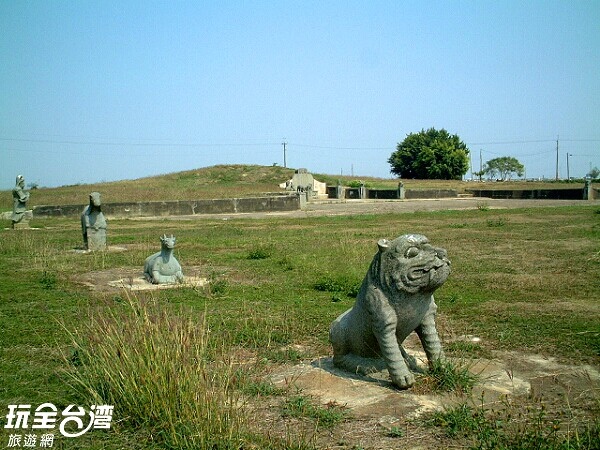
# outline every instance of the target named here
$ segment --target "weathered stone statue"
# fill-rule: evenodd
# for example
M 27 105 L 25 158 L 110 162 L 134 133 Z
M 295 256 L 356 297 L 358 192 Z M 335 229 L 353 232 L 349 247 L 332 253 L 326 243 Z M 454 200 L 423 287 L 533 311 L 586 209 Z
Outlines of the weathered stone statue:
M 589 200 L 594 200 L 594 189 L 593 189 L 591 177 L 586 177 L 584 183 L 584 191 L 583 198 Z
M 392 242 L 382 238 L 378 243 L 379 248 L 364 279 L 354 306 L 339 316 L 331 325 L 330 336 L 334 354 L 333 362 L 338 367 L 351 372 L 365 375 L 387 367 L 393 383 L 404 389 L 414 385 L 414 376 L 408 368 L 416 369 L 416 361 L 405 352 L 401 344 L 411 332 L 416 331 L 421 341 L 430 364 L 435 360 L 443 358 L 443 353 L 435 324 L 436 305 L 432 293 L 444 283 L 450 272 L 450 264 L 445 250 L 431 246 L 425 236 L 414 234 L 400 236 Z M 382 368 L 381 357 L 386 364 Z
M 398 191 L 398 199 L 404 200 L 405 198 L 405 189 L 404 185 L 402 181 L 401 180 L 398 184 L 397 193 Z
M 145 260 L 144 271 L 144 275 L 147 280 L 154 284 L 165 284 L 183 282 L 183 277 L 182 269 L 178 261 L 173 254 L 173 250 L 175 246 L 176 240 L 174 236 L 167 237 L 166 234 L 161 237 L 161 251 L 150 256 Z
M 337 181 L 336 190 L 336 197 L 334 198 L 340 199 L 344 198 L 344 188 L 342 185 L 341 180 L 338 179 Z
M 16 178 L 16 183 L 14 189 L 12 190 L 13 200 L 12 227 L 13 229 L 18 228 L 29 228 L 29 220 L 32 214 L 28 212 L 26 204 L 30 197 L 30 193 L 25 191 L 25 181 L 23 175 L 18 175 Z
M 84 246 L 86 250 L 97 251 L 106 249 L 106 235 L 107 223 L 101 208 L 101 197 L 99 192 L 92 192 L 89 196 L 89 204 L 84 210 L 81 216 L 82 234 L 83 234 Z

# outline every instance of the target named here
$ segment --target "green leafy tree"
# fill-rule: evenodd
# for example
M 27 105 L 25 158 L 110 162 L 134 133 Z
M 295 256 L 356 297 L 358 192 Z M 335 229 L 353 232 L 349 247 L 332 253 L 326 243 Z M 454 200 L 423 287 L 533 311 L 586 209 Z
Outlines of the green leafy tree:
M 596 167 L 594 167 L 594 168 L 590 170 L 586 176 L 591 178 L 594 179 L 599 178 L 600 174 L 600 170 Z
M 515 174 L 520 177 L 523 176 L 525 168 L 515 157 L 498 157 L 487 162 L 483 170 L 483 172 L 487 174 L 489 178 L 499 178 L 503 181 L 509 180 L 512 174 Z
M 485 174 L 485 170 L 482 169 L 482 170 L 475 172 L 473 172 L 473 176 L 474 175 L 479 178 L 479 181 L 482 181 L 482 178 Z
M 438 130 L 432 128 L 407 135 L 403 142 L 398 144 L 396 150 L 388 159 L 392 173 L 402 178 L 413 179 L 461 179 L 469 167 L 469 150 L 457 135 L 451 135 L 444 129 Z

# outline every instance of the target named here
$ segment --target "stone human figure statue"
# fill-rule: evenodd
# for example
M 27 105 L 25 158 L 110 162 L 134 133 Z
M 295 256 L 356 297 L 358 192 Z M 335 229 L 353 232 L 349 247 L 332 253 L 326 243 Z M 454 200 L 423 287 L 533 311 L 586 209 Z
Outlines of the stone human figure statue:
M 29 216 L 27 213 L 27 206 L 26 204 L 30 197 L 30 193 L 25 191 L 25 180 L 22 174 L 16 177 L 16 183 L 14 189 L 12 190 L 13 200 L 12 225 L 12 228 L 29 227 L 28 222 Z
M 420 339 L 430 364 L 444 357 L 435 324 L 436 305 L 433 298 L 433 292 L 444 283 L 450 272 L 450 263 L 444 249 L 433 247 L 424 235 L 409 234 L 390 241 L 381 238 L 378 243 L 379 248 L 364 279 L 354 306 L 339 316 L 331 325 L 330 336 L 334 354 L 333 361 L 336 366 L 353 373 L 368 374 L 387 368 L 393 383 L 403 390 L 413 385 L 415 379 L 409 368 L 417 369 L 415 359 L 407 354 L 401 345 L 409 334 L 415 331 Z
M 101 209 L 101 197 L 99 192 L 92 192 L 89 196 L 89 204 L 83 211 L 81 218 L 82 231 L 84 244 L 84 249 L 93 251 L 104 250 L 106 249 L 106 235 L 107 223 L 104 215 Z
M 585 178 L 584 191 L 584 199 L 590 200 L 594 200 L 594 191 L 592 185 L 591 176 L 590 178 L 589 176 Z
M 183 282 L 184 278 L 180 264 L 173 254 L 173 250 L 175 246 L 176 240 L 174 236 L 167 237 L 165 233 L 161 238 L 161 251 L 150 256 L 145 260 L 144 269 L 144 275 L 147 281 L 153 284 L 170 284 Z
M 404 185 L 402 181 L 401 180 L 398 184 L 397 193 L 398 191 L 398 199 L 400 199 L 404 200 L 405 198 L 405 189 Z

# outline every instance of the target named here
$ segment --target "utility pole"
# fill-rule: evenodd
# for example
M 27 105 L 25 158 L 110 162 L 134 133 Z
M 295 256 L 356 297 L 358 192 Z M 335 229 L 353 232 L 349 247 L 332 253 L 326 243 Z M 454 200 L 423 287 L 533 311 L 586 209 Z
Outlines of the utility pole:
M 482 170 L 482 149 L 480 149 L 480 160 L 479 171 L 479 175 L 480 183 L 482 180 L 482 175 L 483 177 Z
M 470 176 L 472 182 L 473 180 L 473 169 L 472 154 L 473 153 L 469 152 L 470 162 Z
M 287 143 L 284 138 L 284 142 L 282 143 L 283 147 L 283 158 L 284 168 L 287 168 L 286 157 L 286 147 Z
M 567 170 L 567 181 L 570 181 L 570 176 L 569 161 L 569 157 L 574 155 L 570 154 L 567 152 L 566 156 Z
M 557 136 L 556 145 L 556 174 L 555 178 L 557 182 L 559 179 L 559 136 Z

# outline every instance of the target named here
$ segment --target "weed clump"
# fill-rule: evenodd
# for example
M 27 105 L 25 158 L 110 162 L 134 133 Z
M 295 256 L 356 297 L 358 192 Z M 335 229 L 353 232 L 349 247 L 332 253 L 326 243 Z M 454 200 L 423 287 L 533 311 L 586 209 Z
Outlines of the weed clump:
M 590 450 L 600 448 L 600 420 L 586 426 L 574 429 L 564 429 L 559 419 L 549 417 L 543 404 L 529 405 L 514 416 L 514 407 L 503 410 L 494 410 L 486 408 L 483 404 L 479 407 L 473 407 L 467 404 L 463 404 L 433 413 L 425 418 L 425 425 L 441 428 L 446 436 L 452 438 L 464 438 L 472 442 L 468 448 L 475 449 L 520 450 Z
M 243 384 L 241 388 L 244 393 L 252 397 L 260 397 L 279 396 L 283 395 L 287 393 L 287 388 L 277 387 L 271 382 L 262 381 L 258 381 L 247 381 Z
M 325 406 L 315 405 L 314 401 L 309 397 L 304 395 L 296 395 L 287 399 L 283 405 L 282 412 L 284 417 L 290 417 L 299 418 L 304 417 L 314 419 L 317 427 L 321 426 L 327 428 L 331 428 L 347 418 L 347 412 L 345 408 L 336 403 L 329 403 Z
M 252 248 L 247 255 L 247 259 L 254 260 L 258 260 L 267 259 L 271 257 L 273 253 L 272 247 L 262 245 Z
M 500 218 L 492 219 L 488 219 L 487 222 L 487 226 L 490 227 L 502 227 L 506 225 L 507 223 L 506 219 L 499 217 Z
M 400 438 L 404 436 L 404 431 L 399 427 L 395 426 L 390 428 L 386 435 L 389 437 L 398 438 Z
M 349 297 L 356 297 L 360 289 L 361 283 L 362 282 L 353 280 L 346 276 L 338 276 L 336 277 L 327 275 L 318 280 L 313 286 L 315 290 L 319 291 L 345 294 Z
M 123 425 L 129 428 L 148 430 L 152 440 L 172 448 L 238 448 L 246 416 L 238 391 L 232 385 L 232 364 L 227 355 L 211 337 L 205 320 L 198 323 L 170 312 L 155 302 L 143 302 L 129 297 L 126 307 L 95 314 L 84 328 L 71 334 L 72 342 L 77 359 L 77 367 L 71 365 L 67 373 L 71 385 L 91 404 L 112 404 Z
M 42 275 L 39 281 L 42 286 L 43 289 L 50 290 L 55 288 L 57 283 L 57 277 L 55 273 L 44 270 Z
M 464 363 L 455 363 L 447 359 L 439 359 L 434 361 L 426 372 L 424 378 L 424 385 L 429 387 L 432 392 L 445 392 L 470 393 L 477 380 L 477 376 L 469 371 L 468 365 Z

